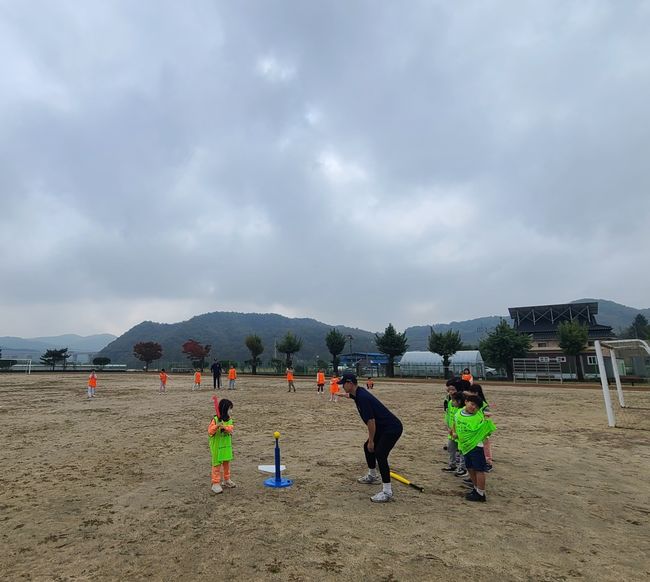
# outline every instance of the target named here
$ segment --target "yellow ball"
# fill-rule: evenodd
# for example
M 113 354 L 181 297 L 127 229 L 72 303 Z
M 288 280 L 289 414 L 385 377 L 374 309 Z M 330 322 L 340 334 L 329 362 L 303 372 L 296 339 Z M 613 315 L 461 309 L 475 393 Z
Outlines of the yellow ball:
M 280 433 L 279 431 L 275 431 L 274 433 L 274 437 L 275 439 L 279 439 L 280 437 Z

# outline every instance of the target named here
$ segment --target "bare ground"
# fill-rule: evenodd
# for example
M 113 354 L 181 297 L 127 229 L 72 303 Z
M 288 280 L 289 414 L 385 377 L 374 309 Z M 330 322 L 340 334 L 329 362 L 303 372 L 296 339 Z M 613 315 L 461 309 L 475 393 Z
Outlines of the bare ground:
M 394 482 L 396 502 L 374 505 L 368 497 L 378 489 L 355 483 L 365 471 L 361 447 L 366 433 L 351 401 L 329 402 L 316 396 L 314 382 L 298 379 L 296 394 L 287 394 L 283 379 L 241 377 L 236 391 L 218 393 L 233 399 L 235 424 L 233 477 L 238 486 L 219 495 L 211 494 L 207 426 L 212 414 L 211 389 L 191 392 L 191 376 L 173 376 L 167 396 L 157 395 L 157 375 L 133 374 L 100 374 L 96 400 L 85 399 L 85 376 L 70 374 L 0 374 L 0 578 L 4 580 L 194 580 L 213 576 L 238 580 L 581 580 L 644 581 L 650 578 L 650 393 L 634 393 L 635 411 L 624 411 L 625 428 L 608 429 L 599 390 L 500 386 L 486 388 L 499 430 L 493 440 L 495 471 L 488 476 L 488 504 L 468 504 L 457 478 L 443 473 L 442 384 L 379 381 L 374 392 L 402 419 L 406 431 L 391 455 L 392 468 L 425 488 L 424 494 Z M 281 430 L 282 459 L 295 486 L 282 490 L 266 489 L 256 465 L 273 462 L 273 430 Z

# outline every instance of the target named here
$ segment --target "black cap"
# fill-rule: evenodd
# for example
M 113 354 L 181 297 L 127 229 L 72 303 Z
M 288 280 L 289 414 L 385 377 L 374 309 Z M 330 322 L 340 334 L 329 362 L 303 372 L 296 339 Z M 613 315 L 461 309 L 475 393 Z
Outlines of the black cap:
M 347 382 L 351 382 L 355 384 L 357 384 L 357 378 L 355 374 L 351 373 L 344 373 L 342 377 L 338 380 L 338 385 L 342 385 L 346 383 Z

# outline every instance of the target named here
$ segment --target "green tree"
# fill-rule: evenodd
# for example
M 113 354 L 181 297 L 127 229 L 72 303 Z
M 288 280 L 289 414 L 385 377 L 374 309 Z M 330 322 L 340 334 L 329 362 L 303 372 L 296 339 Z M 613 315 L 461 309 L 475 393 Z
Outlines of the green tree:
M 68 354 L 68 347 L 60 349 L 49 349 L 40 357 L 40 361 L 44 364 L 50 366 L 52 371 L 54 370 L 58 362 L 63 362 L 63 369 L 65 370 L 68 358 L 70 358 L 72 354 Z
M 293 335 L 291 332 L 287 332 L 287 333 L 280 343 L 277 344 L 277 350 L 286 356 L 285 362 L 287 367 L 292 367 L 292 355 L 300 351 L 302 347 L 302 340 Z
M 258 335 L 254 334 L 246 337 L 245 344 L 251 354 L 251 360 L 252 374 L 255 375 L 257 371 L 257 366 L 260 361 L 259 357 L 264 351 L 264 347 L 261 339 Z
M 485 361 L 496 368 L 505 368 L 508 379 L 512 380 L 513 376 L 513 367 L 512 362 L 513 358 L 522 358 L 526 356 L 531 346 L 531 341 L 530 336 L 520 334 L 510 326 L 506 320 L 502 319 L 493 331 L 489 333 L 487 337 L 480 342 L 479 347 L 481 354 Z
M 576 321 L 563 321 L 558 326 L 558 331 L 559 345 L 563 352 L 568 356 L 572 356 L 575 362 L 577 378 L 580 381 L 584 380 L 584 375 L 581 360 L 579 356 L 588 345 L 588 327 Z
M 162 346 L 156 342 L 139 342 L 133 346 L 133 353 L 136 358 L 145 363 L 145 371 L 147 371 L 151 362 L 160 359 L 163 353 Z
M 344 335 L 339 331 L 333 327 L 326 336 L 325 340 L 328 350 L 332 356 L 333 373 L 338 375 L 339 358 L 338 356 L 342 353 L 345 347 L 346 339 Z
M 390 322 L 383 334 L 375 334 L 375 340 L 378 351 L 388 356 L 387 377 L 394 377 L 394 358 L 403 355 L 408 349 L 406 334 L 397 332 Z
M 445 379 L 449 377 L 449 369 L 450 359 L 458 350 L 462 349 L 462 342 L 458 331 L 449 330 L 444 333 L 436 333 L 432 326 L 428 342 L 428 350 L 443 357 L 444 375 Z
M 102 367 L 111 363 L 111 359 L 106 357 L 95 357 L 92 362 L 93 364 L 94 365 Z
M 190 360 L 195 368 L 200 368 L 201 372 L 203 372 L 205 365 L 205 359 L 209 354 L 212 346 L 208 344 L 204 345 L 194 339 L 190 339 L 183 343 L 182 350 Z
M 650 326 L 646 317 L 642 314 L 637 314 L 634 319 L 630 327 L 625 330 L 623 335 L 624 339 L 644 339 L 642 340 L 650 339 Z

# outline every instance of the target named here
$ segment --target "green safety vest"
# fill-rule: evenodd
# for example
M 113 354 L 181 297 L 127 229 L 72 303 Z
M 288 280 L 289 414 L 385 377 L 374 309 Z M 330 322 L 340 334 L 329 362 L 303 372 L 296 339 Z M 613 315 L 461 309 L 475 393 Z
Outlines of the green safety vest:
M 474 414 L 470 416 L 464 416 L 461 409 L 455 414 L 455 422 L 456 432 L 458 436 L 458 446 L 462 454 L 465 454 L 473 449 L 497 429 L 494 422 L 486 418 L 482 412 L 478 411 Z
M 212 466 L 220 465 L 224 461 L 229 461 L 233 459 L 232 441 L 232 437 L 229 433 L 224 433 L 218 430 L 215 434 L 209 437 L 209 444 L 211 452 L 212 462 Z M 217 424 L 223 426 L 232 426 L 233 422 L 232 418 L 227 421 L 220 421 L 215 415 L 214 419 Z

